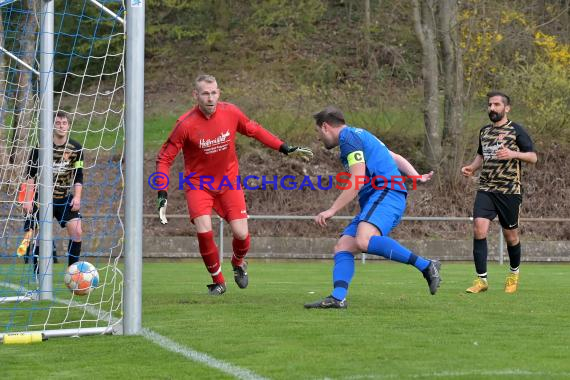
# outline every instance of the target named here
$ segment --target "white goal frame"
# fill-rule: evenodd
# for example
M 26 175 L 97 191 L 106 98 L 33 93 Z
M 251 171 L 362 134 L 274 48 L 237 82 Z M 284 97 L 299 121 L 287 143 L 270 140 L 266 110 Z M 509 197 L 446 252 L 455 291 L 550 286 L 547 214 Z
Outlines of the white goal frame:
M 142 240 L 143 218 L 143 187 L 144 131 L 144 46 L 145 0 L 123 0 L 126 4 L 126 16 L 124 20 L 95 0 L 88 0 L 93 4 L 126 25 L 125 72 L 125 190 L 124 208 L 125 212 L 124 227 L 124 277 L 122 321 L 113 319 L 111 326 L 37 331 L 47 337 L 109 334 L 139 335 L 142 330 Z M 54 61 L 54 0 L 40 0 L 42 17 L 40 21 L 40 68 L 39 73 L 11 54 L 2 46 L 0 50 L 40 76 L 40 115 L 39 162 L 43 169 L 39 177 L 40 215 L 53 216 L 52 200 L 53 176 L 53 149 L 42 149 L 53 145 Z M 16 302 L 42 300 L 54 300 L 51 256 L 53 234 L 52 223 L 40 223 L 39 237 L 40 259 L 40 275 L 39 296 L 17 297 L 13 300 L 5 298 L 3 302 Z M 0 342 L 7 335 L 13 334 L 0 333 Z M 5 5 L 13 1 L 0 2 Z

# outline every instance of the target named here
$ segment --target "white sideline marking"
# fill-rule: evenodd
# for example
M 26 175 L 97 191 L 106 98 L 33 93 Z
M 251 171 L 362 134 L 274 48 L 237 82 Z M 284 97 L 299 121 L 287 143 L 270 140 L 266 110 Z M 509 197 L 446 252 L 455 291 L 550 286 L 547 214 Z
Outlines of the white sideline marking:
M 151 330 L 144 328 L 143 327 L 141 335 L 155 344 L 167 350 L 180 354 L 189 359 L 203 364 L 240 379 L 253 380 L 265 380 L 266 378 L 260 376 L 247 369 L 241 368 L 214 358 L 204 353 L 198 352 L 179 344 L 174 341 Z
M 258 375 L 251 371 L 214 358 L 206 354 L 191 349 L 180 344 L 149 329 L 143 328 L 141 334 L 146 339 L 166 350 L 180 354 L 189 359 L 203 364 L 240 379 L 249 380 L 266 380 L 268 379 Z M 565 377 L 569 377 L 570 373 L 566 372 L 557 373 L 543 372 L 538 372 L 516 369 L 504 369 L 506 370 L 484 371 L 448 371 L 407 375 L 395 374 L 355 375 L 341 378 L 348 380 L 375 379 L 428 378 L 437 378 L 485 376 L 524 376 L 536 378 L 544 376 Z M 114 324 L 118 323 L 120 320 L 107 313 L 90 306 L 71 301 L 55 298 L 54 301 L 71 306 L 80 306 L 84 307 L 86 311 L 96 317 L 110 320 Z M 21 291 L 22 287 L 12 284 L 0 281 L 1 286 Z M 326 377 L 322 380 L 330 380 L 331 378 Z
M 189 359 L 203 364 L 240 379 L 249 380 L 265 380 L 267 379 L 256 374 L 249 370 L 235 366 L 231 364 L 214 358 L 206 354 L 193 350 L 167 338 L 149 329 L 143 328 L 141 334 L 145 338 L 151 342 L 169 351 L 180 354 Z M 110 321 L 113 325 L 121 321 L 114 317 L 109 313 L 101 311 L 94 307 L 78 303 L 74 301 L 69 301 L 57 298 L 53 301 L 70 306 L 82 307 L 90 314 L 101 319 Z M 0 282 L 0 286 L 2 286 L 16 290 L 22 290 L 23 287 L 4 282 Z
M 410 378 L 414 379 L 419 378 L 450 378 L 463 377 L 486 376 L 498 377 L 505 376 L 511 377 L 514 375 L 534 378 L 546 376 L 559 377 L 568 377 L 570 374 L 566 372 L 558 373 L 536 372 L 517 369 L 503 369 L 505 370 L 469 371 L 448 371 L 418 374 L 404 375 L 398 374 L 358 375 L 343 377 L 342 379 L 350 380 L 373 379 L 397 379 Z M 325 378 L 322 380 L 331 380 L 331 378 Z

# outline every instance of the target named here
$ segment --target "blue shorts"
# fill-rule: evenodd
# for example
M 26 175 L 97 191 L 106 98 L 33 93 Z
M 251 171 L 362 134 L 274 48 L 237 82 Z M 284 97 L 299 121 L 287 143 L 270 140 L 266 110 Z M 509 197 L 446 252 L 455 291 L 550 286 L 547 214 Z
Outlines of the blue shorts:
M 392 190 L 387 188 L 381 191 L 374 191 L 370 197 L 360 204 L 361 211 L 344 230 L 341 235 L 356 236 L 358 225 L 361 222 L 367 222 L 377 227 L 383 236 L 388 236 L 391 231 L 398 225 L 404 213 L 406 205 L 406 193 Z

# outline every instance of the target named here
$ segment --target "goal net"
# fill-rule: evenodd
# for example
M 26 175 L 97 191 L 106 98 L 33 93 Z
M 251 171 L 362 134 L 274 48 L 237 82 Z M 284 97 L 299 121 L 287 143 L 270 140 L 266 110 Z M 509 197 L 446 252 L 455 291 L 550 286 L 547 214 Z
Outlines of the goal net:
M 56 336 L 111 332 L 120 326 L 123 283 L 120 261 L 123 250 L 124 229 L 120 215 L 123 196 L 124 113 L 125 89 L 124 85 L 125 7 L 122 1 L 102 0 L 54 0 L 53 53 L 44 52 L 40 43 L 42 36 L 43 0 L 0 0 L 0 269 L 0 338 L 9 333 L 39 331 Z M 82 167 L 83 175 L 80 210 L 82 234 L 73 241 L 81 240 L 79 260 L 91 263 L 98 271 L 99 281 L 87 295 L 76 295 L 67 288 L 64 281 L 71 248 L 68 226 L 62 227 L 59 219 L 37 213 L 33 219 L 37 227 L 30 231 L 27 227 L 21 201 L 33 150 L 48 149 L 39 145 L 42 98 L 40 88 L 40 60 L 42 54 L 50 55 L 53 63 L 49 73 L 53 79 L 53 112 L 64 111 L 68 117 L 70 129 L 68 137 L 83 147 L 82 164 L 74 164 L 71 176 L 77 176 L 77 169 Z M 53 232 L 52 249 L 37 256 L 40 243 L 40 230 L 43 223 L 51 223 Z M 69 158 L 69 151 L 59 155 L 53 146 L 53 184 L 59 184 L 67 172 L 55 169 Z M 50 271 L 42 271 L 42 264 L 36 272 L 34 263 L 39 260 L 49 260 Z M 75 177 L 63 185 L 73 195 Z M 45 281 L 50 281 L 49 295 L 42 294 Z M 46 168 L 39 165 L 36 183 Z M 36 196 L 36 205 L 42 206 Z

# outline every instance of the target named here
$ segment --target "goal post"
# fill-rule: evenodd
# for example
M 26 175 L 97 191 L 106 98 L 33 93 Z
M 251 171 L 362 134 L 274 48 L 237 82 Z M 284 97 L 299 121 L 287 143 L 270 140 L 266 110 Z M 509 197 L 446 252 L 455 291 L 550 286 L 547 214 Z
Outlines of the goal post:
M 52 250 L 53 230 L 51 221 L 53 220 L 53 149 L 45 149 L 53 145 L 53 103 L 54 97 L 53 90 L 53 77 L 55 57 L 54 46 L 54 0 L 48 0 L 41 3 L 39 38 L 40 38 L 40 49 L 39 53 L 40 59 L 40 86 L 39 91 L 40 103 L 40 113 L 39 162 L 40 168 L 38 185 L 39 195 L 39 212 L 38 216 L 39 234 L 39 300 L 53 300 L 53 279 Z
M 142 231 L 144 135 L 144 0 L 0 0 L 0 341 L 6 334 L 40 332 L 47 337 L 114 333 L 130 335 L 139 334 L 142 329 Z M 63 279 L 74 241 L 66 223 L 52 217 L 56 203 L 54 188 L 62 185 L 58 180 L 71 138 L 82 146 L 83 159 L 80 166 L 84 172 L 81 201 L 80 260 L 88 261 L 96 267 L 99 275 L 99 284 L 88 295 L 79 296 L 66 289 Z M 36 203 L 39 208 L 31 234 L 24 223 L 29 221 L 19 205 L 19 189 L 25 183 L 33 149 L 38 152 L 37 186 Z M 53 144 L 55 111 L 65 111 L 69 120 L 69 140 L 61 155 L 54 157 L 57 147 Z M 73 193 L 74 184 L 72 180 L 68 192 Z M 20 249 L 25 241 L 28 249 Z
M 128 20 L 127 24 L 126 77 L 126 178 L 125 223 L 126 230 L 125 245 L 124 334 L 133 335 L 140 333 L 142 329 L 142 246 L 143 214 L 143 190 L 140 184 L 144 182 L 143 168 L 144 154 L 144 34 L 145 11 L 143 0 L 126 0 L 130 2 L 127 7 Z

